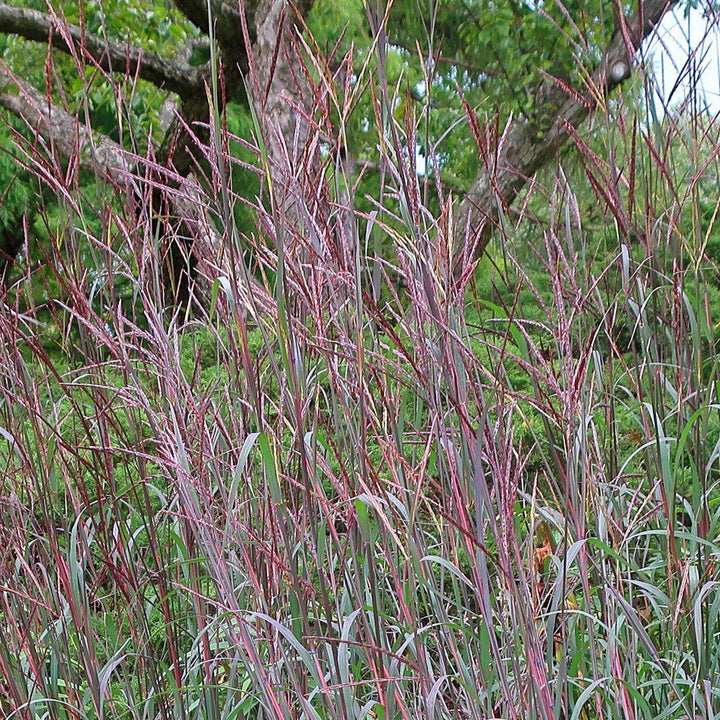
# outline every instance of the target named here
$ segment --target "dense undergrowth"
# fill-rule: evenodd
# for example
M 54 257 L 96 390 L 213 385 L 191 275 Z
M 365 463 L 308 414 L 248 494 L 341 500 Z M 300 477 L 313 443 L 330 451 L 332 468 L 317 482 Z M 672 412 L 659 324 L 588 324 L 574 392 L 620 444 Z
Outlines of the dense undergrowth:
M 0 705 L 6 718 L 337 718 L 654 718 L 715 718 L 720 710 L 718 686 L 720 409 L 717 353 L 718 275 L 715 263 L 719 128 L 707 119 L 685 123 L 668 115 L 657 128 L 636 120 L 637 109 L 618 102 L 612 120 L 594 126 L 594 141 L 535 183 L 517 216 L 507 217 L 488 258 L 459 268 L 452 266 L 453 200 L 413 172 L 399 126 L 382 143 L 383 186 L 367 212 L 353 212 L 351 184 L 330 157 L 314 165 L 290 148 L 287 168 L 268 170 L 272 189 L 251 203 L 231 187 L 233 161 L 222 128 L 203 152 L 209 170 L 202 190 L 187 183 L 175 192 L 201 207 L 207 230 L 193 239 L 198 273 L 195 299 L 186 308 L 167 303 L 163 248 L 154 220 L 110 192 L 80 201 L 60 173 L 52 178 L 60 202 L 40 264 L 24 258 L 0 305 Z M 315 88 L 319 116 L 347 106 L 330 84 Z M 235 205 L 257 220 L 253 232 L 237 231 Z M 254 152 L 264 178 L 262 143 L 281 140 L 258 137 Z M 173 232 L 185 233 L 189 224 L 177 217 Z M 326 137 L 314 129 L 307 145 Z

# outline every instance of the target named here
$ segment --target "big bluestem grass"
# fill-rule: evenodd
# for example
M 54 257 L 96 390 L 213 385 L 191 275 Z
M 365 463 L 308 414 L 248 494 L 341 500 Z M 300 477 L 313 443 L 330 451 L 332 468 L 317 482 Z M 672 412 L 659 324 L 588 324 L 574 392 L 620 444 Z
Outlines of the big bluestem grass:
M 618 103 L 612 125 L 575 138 L 578 162 L 561 163 L 533 184 L 518 216 L 505 218 L 488 261 L 453 267 L 453 202 L 438 179 L 418 176 L 412 151 L 423 118 L 390 121 L 394 93 L 381 85 L 372 96 L 378 124 L 380 183 L 365 212 L 356 210 L 357 179 L 332 151 L 323 158 L 304 151 L 344 134 L 329 118 L 348 115 L 354 101 L 350 85 L 309 81 L 317 114 L 298 147 L 286 147 L 285 164 L 263 168 L 264 143 L 284 141 L 257 122 L 253 142 L 258 174 L 273 180 L 261 199 L 246 198 L 233 184 L 228 132 L 216 121 L 195 180 L 171 179 L 174 214 L 160 238 L 150 213 L 108 195 L 100 209 L 80 198 L 58 167 L 29 152 L 26 162 L 51 180 L 66 214 L 39 267 L 21 261 L 0 310 L 0 447 L 3 468 L 0 567 L 0 703 L 7 718 L 406 718 L 715 718 L 719 710 L 717 630 L 718 449 L 720 445 L 716 360 L 717 276 L 713 251 L 717 205 L 717 125 L 709 120 L 687 123 L 667 113 L 660 132 L 639 120 L 633 102 Z M 197 296 L 185 308 L 167 304 L 163 246 L 191 229 L 197 266 Z M 250 203 L 258 222 L 254 232 L 238 231 L 233 207 Z M 139 188 L 158 169 L 148 159 L 124 187 Z M 317 56 L 308 65 L 332 75 Z

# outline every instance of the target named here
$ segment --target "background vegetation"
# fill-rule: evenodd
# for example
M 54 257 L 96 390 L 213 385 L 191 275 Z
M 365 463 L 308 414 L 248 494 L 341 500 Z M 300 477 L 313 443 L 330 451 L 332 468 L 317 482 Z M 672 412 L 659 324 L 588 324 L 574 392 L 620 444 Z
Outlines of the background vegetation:
M 289 135 L 273 134 L 256 99 L 260 70 L 248 62 L 245 90 L 224 99 L 216 47 L 199 42 L 203 30 L 173 5 L 131 3 L 64 7 L 65 19 L 114 40 L 129 39 L 165 56 L 193 47 L 192 68 L 209 62 L 208 117 L 191 128 L 192 172 L 161 164 L 166 91 L 8 34 L 3 67 L 46 91 L 46 100 L 112 140 L 128 163 L 103 176 L 77 132 L 75 153 L 64 154 L 31 123 L 7 117 L 0 166 L 5 188 L 0 223 L 18 246 L 6 265 L 0 312 L 0 707 L 4 718 L 441 719 L 717 718 L 720 714 L 719 633 L 720 411 L 718 367 L 719 131 L 715 118 L 659 104 L 646 66 L 609 101 L 601 92 L 593 116 L 527 183 L 514 205 L 498 193 L 493 241 L 484 255 L 457 254 L 458 195 L 499 174 L 503 133 L 519 118 L 537 144 L 560 123 L 561 108 L 541 102 L 545 86 L 596 90 L 591 73 L 618 29 L 602 3 L 537 6 L 508 2 L 490 15 L 490 2 L 376 6 L 318 2 L 294 37 L 294 65 L 312 111 Z M 171 246 L 180 247 L 193 277 L 180 298 L 167 263 Z M 21 97 L 22 83 L 2 91 Z

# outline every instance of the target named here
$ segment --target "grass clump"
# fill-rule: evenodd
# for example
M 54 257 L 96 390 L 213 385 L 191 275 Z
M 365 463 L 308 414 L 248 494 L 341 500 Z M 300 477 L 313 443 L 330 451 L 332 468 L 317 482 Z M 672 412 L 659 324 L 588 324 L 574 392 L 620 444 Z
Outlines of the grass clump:
M 237 198 L 230 190 L 228 138 L 202 150 L 211 171 L 199 203 L 217 229 L 196 240 L 197 282 L 187 307 L 168 306 L 153 226 L 126 215 L 120 201 L 82 226 L 97 284 L 79 270 L 74 243 L 56 248 L 39 271 L 25 268 L 0 303 L 0 703 L 7 718 L 357 718 L 715 718 L 718 698 L 718 548 L 720 449 L 714 240 L 705 197 L 683 190 L 717 171 L 713 147 L 682 176 L 666 167 L 627 211 L 633 235 L 605 221 L 601 250 L 579 207 L 598 206 L 601 164 L 539 177 L 533 191 L 553 199 L 548 213 L 506 224 L 482 265 L 456 274 L 448 261 L 450 207 L 439 196 L 423 204 L 420 178 L 405 165 L 400 127 L 383 148 L 384 181 L 371 213 L 358 211 L 328 167 L 293 176 L 293 208 L 273 194 L 292 168 L 266 168 L 274 182 L 262 199 Z M 662 158 L 649 137 L 628 140 L 640 173 Z M 617 106 L 626 133 L 643 133 L 631 107 Z M 371 250 L 356 233 L 359 222 L 384 241 Z M 667 197 L 686 199 L 657 222 Z M 54 293 L 38 304 L 38 281 Z M 679 147 L 691 135 L 679 131 L 671 140 Z M 260 147 L 249 167 L 267 158 Z M 702 233 L 688 218 L 705 218 Z M 341 92 L 323 84 L 315 93 Z

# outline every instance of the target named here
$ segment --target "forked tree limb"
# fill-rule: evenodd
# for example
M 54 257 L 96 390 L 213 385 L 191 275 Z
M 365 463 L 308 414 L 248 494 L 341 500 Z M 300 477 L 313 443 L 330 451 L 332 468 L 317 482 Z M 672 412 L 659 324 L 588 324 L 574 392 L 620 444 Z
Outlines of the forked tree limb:
M 23 120 L 36 136 L 43 138 L 50 151 L 65 159 L 73 159 L 81 169 L 90 171 L 124 193 L 144 202 L 150 197 L 150 214 L 167 202 L 173 209 L 173 214 L 182 219 L 186 228 L 192 231 L 191 237 L 210 247 L 218 247 L 220 240 L 206 208 L 201 201 L 203 196 L 194 177 L 181 178 L 175 174 L 172 179 L 161 178 L 159 184 L 147 189 L 140 175 L 143 171 L 144 162 L 126 151 L 117 143 L 103 134 L 94 132 L 82 122 L 46 97 L 34 87 L 12 73 L 4 63 L 0 63 L 0 105 Z M 171 237 L 167 248 L 171 261 L 168 270 L 176 275 L 168 280 L 175 286 L 176 296 L 173 301 L 187 302 L 197 278 L 183 275 L 188 267 L 194 267 L 190 246 Z M 4 279 L 20 245 L 14 236 L 0 238 L 0 268 L 0 285 Z M 254 294 L 261 293 L 262 287 L 253 285 Z M 162 167 L 156 164 L 155 169 L 162 171 Z
M 67 22 L 53 12 L 42 12 L 0 2 L 0 33 L 10 33 L 32 41 L 49 42 L 55 48 L 76 56 L 90 58 L 105 71 L 137 76 L 177 95 L 180 99 L 176 115 L 166 126 L 166 132 L 157 153 L 157 161 L 163 165 L 171 161 L 178 175 L 185 176 L 194 169 L 193 147 L 196 143 L 195 133 L 202 139 L 210 119 L 206 88 L 210 85 L 209 66 L 193 67 L 182 57 L 167 59 L 129 44 L 107 41 Z M 243 92 L 243 74 L 249 70 L 248 43 L 256 60 L 262 80 L 268 84 L 269 97 L 264 100 L 263 115 L 272 116 L 272 122 L 285 136 L 286 142 L 291 143 L 296 114 L 287 100 L 291 98 L 297 106 L 301 102 L 287 57 L 287 36 L 297 17 L 306 15 L 312 7 L 313 0 L 181 0 L 173 0 L 177 9 L 201 31 L 216 41 L 223 69 L 222 93 L 216 99 L 221 106 L 215 108 L 219 113 L 225 100 Z M 7 77 L 8 69 L 4 68 L 0 74 L 0 82 L 21 87 L 22 93 L 3 93 L 2 106 L 28 120 L 34 116 L 28 104 L 33 97 L 43 97 L 27 84 Z M 56 149 L 61 151 L 72 140 L 84 137 L 86 131 L 81 128 L 71 133 L 69 124 L 64 134 L 51 131 Z M 37 122 L 51 129 L 56 125 L 65 123 L 57 109 L 37 118 Z M 280 38 L 284 49 L 278 54 L 272 44 Z M 279 37 L 275 34 L 279 22 L 283 27 Z M 104 149 L 107 139 L 97 139 Z
M 667 13 L 679 0 L 638 0 L 638 9 L 631 17 L 622 17 L 604 53 L 603 60 L 587 80 L 583 89 L 571 90 L 553 79 L 545 80 L 537 93 L 539 116 L 550 116 L 547 127 L 539 128 L 523 118 L 517 117 L 510 122 L 494 147 L 484 140 L 474 118 L 469 111 L 483 157 L 483 166 L 469 190 L 456 208 L 453 238 L 453 258 L 456 271 L 462 271 L 466 261 L 484 252 L 496 224 L 534 174 L 548 163 L 568 140 L 573 132 L 603 101 L 608 94 L 630 76 L 634 57 L 644 40 L 653 32 Z M 555 109 L 552 113 L 544 113 L 542 107 Z
M 210 64 L 197 68 L 190 67 L 185 59 L 169 61 L 118 43 L 108 43 L 73 26 L 51 13 L 39 13 L 0 3 L 0 32 L 12 33 L 30 40 L 51 42 L 52 46 L 78 57 L 90 58 L 106 70 L 126 74 L 133 73 L 179 96 L 174 117 L 163 122 L 164 139 L 155 157 L 154 167 L 161 172 L 167 167 L 168 175 L 161 180 L 165 187 L 154 187 L 148 212 L 155 222 L 156 211 L 167 203 L 174 207 L 192 236 L 212 234 L 214 229 L 205 216 L 183 202 L 189 195 L 193 181 L 195 134 L 202 140 L 210 121 L 207 89 L 210 85 Z M 252 0 L 226 2 L 215 0 L 174 0 L 178 9 L 203 32 L 215 41 L 222 67 L 221 86 L 215 111 L 221 112 L 224 101 L 243 90 L 243 72 L 249 68 L 248 51 L 250 46 L 264 82 L 273 86 L 264 108 L 281 131 L 293 126 L 296 113 L 292 105 L 275 97 L 293 77 L 287 47 L 278 53 L 270 41 L 278 38 L 271 25 L 283 16 L 281 37 L 284 45 L 297 15 L 309 12 L 313 0 L 300 0 L 295 4 L 285 0 Z M 94 132 L 85 123 L 53 102 L 52 98 L 13 74 L 6 65 L 0 64 L 0 106 L 24 120 L 38 138 L 42 138 L 50 153 L 90 170 L 144 202 L 148 197 L 138 176 L 143 163 L 108 137 Z M 181 258 L 175 270 L 183 271 L 182 255 L 188 250 L 171 237 L 169 251 Z M 291 97 L 296 89 L 296 81 L 291 88 Z
M 192 67 L 185 57 L 166 58 L 131 44 L 108 41 L 67 22 L 59 15 L 0 2 L 0 33 L 13 34 L 28 40 L 50 44 L 54 48 L 80 58 L 89 58 L 105 71 L 143 79 L 179 97 L 178 112 L 166 126 L 167 131 L 158 151 L 158 159 L 162 164 L 171 159 L 178 173 L 183 176 L 192 170 L 194 162 L 191 149 L 194 144 L 193 131 L 201 136 L 209 118 L 206 88 L 210 83 L 209 66 Z M 210 20 L 224 66 L 224 98 L 233 96 L 241 89 L 243 72 L 248 68 L 247 51 L 242 38 L 239 4 L 219 0 L 210 0 L 209 9 L 207 0 L 176 0 L 175 6 L 205 34 L 210 34 Z M 28 111 L 26 102 L 32 95 L 30 87 L 26 83 L 20 97 L 6 96 L 2 103 L 6 109 Z M 255 40 L 255 18 L 258 1 L 247 2 L 250 40 Z M 60 116 L 55 111 L 44 119 L 56 124 Z M 54 133 L 57 150 L 67 143 Z M 84 135 L 81 131 L 66 134 L 67 139 Z
M 28 40 L 49 44 L 54 48 L 73 55 L 90 57 L 103 71 L 138 77 L 183 98 L 202 94 L 205 80 L 203 70 L 178 59 L 169 59 L 127 43 L 108 41 L 67 22 L 57 15 L 0 2 L 0 33 L 13 34 Z
M 164 164 L 172 157 L 176 168 L 181 174 L 187 174 L 194 163 L 190 148 L 194 142 L 186 130 L 198 122 L 206 124 L 208 120 L 208 109 L 205 90 L 209 67 L 192 67 L 185 58 L 168 59 L 133 46 L 104 40 L 62 20 L 58 15 L 0 3 L 0 32 L 11 33 L 32 41 L 49 42 L 51 46 L 70 54 L 89 57 L 106 71 L 137 76 L 179 96 L 178 112 L 165 125 L 165 133 L 158 152 L 158 160 Z M 49 105 L 44 122 L 51 130 L 55 147 L 59 150 L 70 141 L 84 136 L 86 129 L 71 127 L 72 120 L 62 116 L 57 107 L 53 112 Z M 0 102 L 4 107 L 36 125 L 28 104 L 35 95 L 42 96 L 25 83 L 18 83 L 16 78 L 10 82 L 24 89 L 18 97 L 5 93 Z M 65 136 L 60 135 L 52 125 L 67 124 Z M 109 138 L 99 138 L 98 142 L 109 147 Z M 8 71 L 5 67 L 1 73 L 5 82 Z

